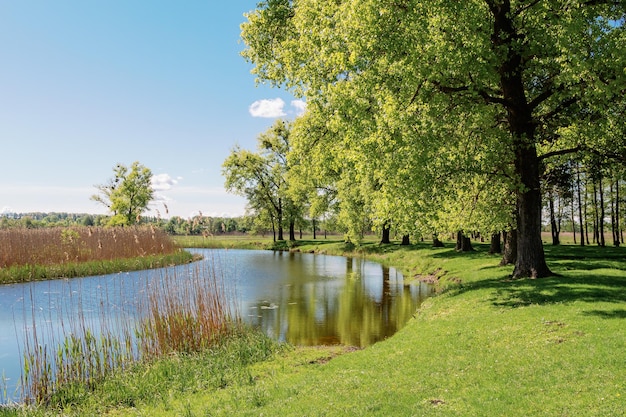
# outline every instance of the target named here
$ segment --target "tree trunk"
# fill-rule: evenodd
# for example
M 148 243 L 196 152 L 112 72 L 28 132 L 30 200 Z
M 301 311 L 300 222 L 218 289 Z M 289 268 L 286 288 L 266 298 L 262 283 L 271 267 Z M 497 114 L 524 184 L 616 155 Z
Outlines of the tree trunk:
M 466 252 L 473 251 L 473 248 L 471 244 L 471 240 L 470 237 L 465 236 L 463 232 L 458 230 L 457 235 L 457 243 L 455 248 L 457 251 Z
M 574 198 L 572 198 L 571 203 L 571 219 L 573 235 L 574 245 L 578 244 L 577 243 L 576 230 L 575 214 Z
M 312 219 L 313 238 L 314 241 L 316 238 L 316 220 L 314 219 Z
M 497 233 L 493 233 L 491 236 L 489 254 L 498 254 L 502 253 L 501 237 L 499 232 Z
M 524 69 L 520 40 L 523 36 L 517 30 L 513 21 L 515 14 L 511 9 L 510 0 L 488 2 L 490 10 L 493 15 L 493 32 L 491 38 L 493 51 L 502 57 L 498 70 L 499 82 L 505 104 L 508 125 L 512 138 L 515 172 L 521 183 L 517 190 L 517 257 L 513 274 L 513 278 L 532 277 L 544 277 L 552 275 L 546 263 L 541 238 L 541 214 L 540 163 L 537 153 L 535 131 L 536 121 L 533 117 L 533 109 L 526 96 L 523 73 Z
M 516 264 L 517 252 L 517 245 L 518 239 L 516 229 L 511 229 L 513 230 L 503 232 L 504 244 L 504 249 L 502 252 L 503 257 L 500 263 L 501 266 L 512 264 Z
M 586 226 L 586 222 L 583 216 L 581 195 L 580 178 L 580 167 L 577 163 L 577 190 L 578 206 L 578 210 L 580 225 L 580 236 L 581 234 L 580 245 L 585 247 L 585 238 L 583 230 Z M 588 235 L 587 240 L 588 242 Z
M 276 211 L 277 213 L 278 238 L 279 241 L 284 241 L 283 226 L 283 216 L 282 205 L 282 201 L 279 197 L 278 202 L 278 206 Z
M 381 244 L 390 244 L 390 228 L 386 222 L 383 226 L 382 233 L 382 237 L 380 243 Z
M 602 181 L 602 177 L 600 177 L 599 182 L 599 187 L 598 185 L 599 190 L 600 204 L 600 215 L 598 221 L 599 244 L 601 247 L 605 247 L 604 224 L 605 213 L 604 200 L 604 194 Z
M 404 246 L 409 246 L 410 244 L 410 235 L 408 234 L 406 234 L 402 236 L 402 240 L 401 245 Z
M 294 220 L 290 220 L 289 223 L 289 239 L 290 241 L 294 241 L 296 240 L 295 235 L 295 222 Z
M 598 204 L 596 184 L 595 180 L 594 178 L 593 185 L 593 199 L 594 213 L 593 236 L 593 243 L 595 243 L 599 244 L 599 221 Z
M 556 215 L 555 217 L 554 200 L 551 192 L 548 199 L 549 203 L 550 217 L 551 230 L 552 244 L 555 245 L 560 245 L 559 233 L 559 229 L 557 226 Z
M 620 246 L 619 220 L 619 182 L 620 181 L 616 180 L 615 185 L 615 196 L 613 199 L 613 189 L 612 191 L 612 212 L 614 216 L 612 223 L 613 235 L 613 243 L 616 248 Z M 613 184 L 610 186 L 613 188 Z
M 444 247 L 444 246 L 443 242 L 440 241 L 436 235 L 433 235 L 433 247 Z

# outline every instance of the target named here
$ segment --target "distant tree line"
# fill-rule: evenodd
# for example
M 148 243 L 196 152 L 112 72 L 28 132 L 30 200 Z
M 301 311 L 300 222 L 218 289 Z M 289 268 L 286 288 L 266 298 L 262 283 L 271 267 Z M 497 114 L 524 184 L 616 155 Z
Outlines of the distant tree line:
M 193 235 L 214 236 L 234 234 L 245 234 L 265 236 L 271 234 L 271 230 L 258 221 L 255 216 L 250 215 L 235 217 L 222 217 L 204 216 L 200 214 L 188 219 L 177 216 L 166 219 L 155 216 L 143 216 L 137 225 L 153 225 L 171 235 Z M 56 212 L 50 213 L 34 212 L 32 213 L 6 213 L 0 215 L 0 229 L 17 228 L 27 228 L 31 229 L 57 227 L 88 226 L 111 226 L 111 216 L 101 215 Z M 337 234 L 337 222 L 333 219 L 329 219 L 323 222 L 317 222 L 315 233 L 320 234 Z M 303 221 L 298 224 L 297 235 L 305 234 L 313 234 L 312 223 Z

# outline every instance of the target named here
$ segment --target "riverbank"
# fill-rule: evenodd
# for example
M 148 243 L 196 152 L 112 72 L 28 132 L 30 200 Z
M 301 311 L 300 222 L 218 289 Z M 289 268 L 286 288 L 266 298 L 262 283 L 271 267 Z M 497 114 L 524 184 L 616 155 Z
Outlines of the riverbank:
M 425 302 L 413 319 L 393 337 L 362 350 L 340 347 L 278 349 L 268 360 L 245 366 L 242 377 L 227 379 L 223 385 L 207 387 L 201 382 L 209 375 L 200 368 L 182 390 L 176 387 L 150 395 L 131 399 L 110 411 L 110 415 L 150 415 L 223 416 L 293 415 L 468 416 L 515 415 L 620 416 L 626 408 L 626 263 L 624 248 L 573 247 L 545 247 L 549 266 L 561 276 L 546 279 L 510 281 L 511 267 L 498 267 L 499 257 L 487 254 L 487 245 L 475 244 L 477 251 L 470 253 L 457 253 L 449 242 L 446 248 L 431 248 L 427 243 L 411 246 L 367 244 L 360 248 L 347 248 L 339 241 L 307 241 L 292 250 L 324 252 L 334 255 L 347 249 L 351 255 L 362 256 L 398 267 L 406 276 L 435 281 L 439 294 Z M 80 410 L 79 415 L 97 415 L 110 406 L 100 403 Z M 152 371 L 149 366 L 138 373 Z M 105 398 L 97 392 L 94 398 Z
M 546 279 L 510 281 L 511 267 L 498 267 L 499 257 L 487 254 L 487 246 L 477 244 L 474 253 L 457 253 L 452 248 L 434 249 L 425 244 L 409 247 L 370 244 L 358 251 L 368 257 L 398 267 L 407 275 L 419 278 L 427 276 L 438 283 L 440 294 L 426 302 L 409 324 L 393 337 L 364 350 L 338 356 L 325 350 L 299 349 L 258 365 L 253 370 L 255 382 L 248 385 L 181 399 L 179 407 L 186 403 L 197 416 L 210 409 L 212 415 L 227 415 L 236 411 L 238 415 L 439 415 L 612 416 L 623 415 L 626 407 L 626 265 L 623 248 L 607 248 L 566 246 L 558 247 L 545 246 L 550 267 L 561 276 Z M 342 243 L 306 242 L 298 250 L 334 253 L 342 247 Z

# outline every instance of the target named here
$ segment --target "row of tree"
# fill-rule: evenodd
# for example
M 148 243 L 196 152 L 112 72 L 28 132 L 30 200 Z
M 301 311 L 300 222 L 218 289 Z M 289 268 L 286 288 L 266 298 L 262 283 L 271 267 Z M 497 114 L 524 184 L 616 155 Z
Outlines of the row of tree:
M 510 232 L 515 277 L 540 277 L 552 275 L 545 261 L 540 232 L 544 194 L 552 201 L 566 202 L 557 195 L 558 166 L 577 161 L 575 173 L 583 172 L 585 190 L 596 184 L 596 194 L 611 184 L 618 189 L 626 156 L 625 112 L 626 66 L 625 2 L 609 0 L 537 1 L 515 0 L 474 0 L 460 3 L 441 0 L 346 0 L 337 2 L 270 0 L 261 2 L 242 26 L 242 37 L 247 47 L 242 55 L 252 64 L 259 81 L 286 88 L 307 101 L 307 111 L 291 125 L 279 124 L 261 138 L 258 153 L 235 149 L 224 165 L 227 187 L 247 196 L 252 210 L 272 222 L 280 239 L 283 223 L 290 228 L 297 217 L 317 218 L 330 211 L 336 212 L 350 240 L 358 240 L 364 223 L 371 222 L 379 231 L 397 230 L 401 235 L 431 236 L 458 230 L 464 238 L 476 230 L 485 235 L 504 230 Z M 599 212 L 595 219 L 600 240 L 604 216 Z M 578 222 L 591 216 L 578 213 Z

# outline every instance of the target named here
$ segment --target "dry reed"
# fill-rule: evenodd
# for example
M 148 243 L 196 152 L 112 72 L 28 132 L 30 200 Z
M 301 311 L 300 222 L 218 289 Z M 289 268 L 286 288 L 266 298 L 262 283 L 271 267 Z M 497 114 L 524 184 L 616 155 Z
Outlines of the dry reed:
M 114 228 L 88 227 L 55 228 L 37 229 L 15 228 L 0 230 L 0 268 L 23 265 L 52 265 L 73 262 L 100 261 L 107 261 L 124 258 L 130 258 L 173 253 L 178 249 L 167 234 L 161 230 L 151 227 L 136 227 Z

